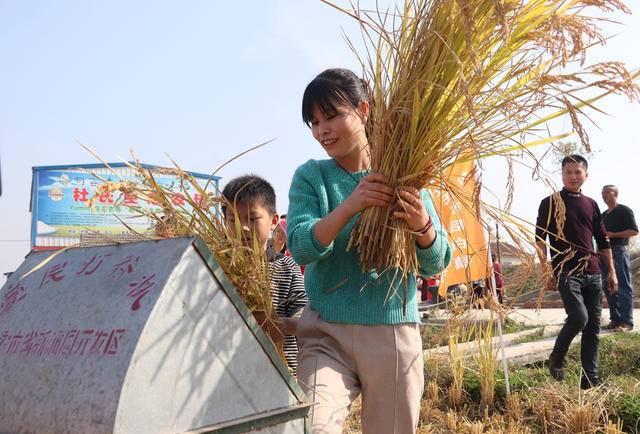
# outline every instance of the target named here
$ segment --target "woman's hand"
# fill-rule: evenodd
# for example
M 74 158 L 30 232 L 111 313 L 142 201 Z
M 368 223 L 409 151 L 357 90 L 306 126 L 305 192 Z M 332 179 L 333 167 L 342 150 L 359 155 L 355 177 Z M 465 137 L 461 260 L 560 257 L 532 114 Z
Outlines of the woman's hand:
M 393 213 L 394 217 L 404 220 L 412 231 L 418 231 L 426 227 L 429 222 L 430 217 L 425 208 L 422 198 L 419 191 L 413 187 L 399 186 L 397 189 L 398 196 L 397 205 L 398 210 Z
M 361 179 L 356 188 L 340 205 L 316 223 L 314 229 L 314 235 L 317 241 L 323 246 L 327 246 L 334 241 L 340 232 L 356 214 L 370 206 L 379 206 L 384 207 L 389 206 L 392 202 L 394 194 L 393 189 L 388 186 L 386 178 L 380 174 L 374 173 L 366 176 Z
M 436 233 L 430 216 L 426 210 L 422 197 L 419 191 L 413 187 L 399 186 L 397 189 L 398 198 L 397 203 L 398 210 L 393 213 L 394 217 L 404 220 L 412 231 L 419 232 L 416 237 L 416 242 L 420 248 L 427 248 L 431 246 L 436 238 Z
M 382 175 L 378 173 L 372 173 L 362 178 L 356 188 L 351 194 L 343 203 L 351 215 L 354 215 L 368 207 L 373 206 L 385 207 L 391 205 L 394 194 L 393 188 L 389 187 L 387 179 Z

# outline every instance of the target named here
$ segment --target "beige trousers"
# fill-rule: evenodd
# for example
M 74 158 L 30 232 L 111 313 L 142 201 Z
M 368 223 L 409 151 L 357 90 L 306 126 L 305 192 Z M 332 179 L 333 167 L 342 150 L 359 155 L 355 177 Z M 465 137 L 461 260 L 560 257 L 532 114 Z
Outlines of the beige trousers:
M 340 434 L 352 402 L 358 395 L 362 394 L 362 422 L 363 434 L 414 434 L 417 428 L 421 398 L 424 386 L 422 346 L 418 325 L 413 323 L 393 325 L 357 325 L 324 322 L 318 314 L 307 306 L 299 320 L 297 334 L 299 346 L 298 363 L 298 380 L 310 399 L 317 404 L 312 407 L 313 433 Z

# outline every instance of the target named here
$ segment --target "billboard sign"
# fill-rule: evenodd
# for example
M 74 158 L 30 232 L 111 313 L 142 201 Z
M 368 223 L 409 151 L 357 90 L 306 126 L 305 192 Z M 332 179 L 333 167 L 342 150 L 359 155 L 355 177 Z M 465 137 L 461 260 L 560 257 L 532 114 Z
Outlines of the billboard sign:
M 112 182 L 130 181 L 136 183 L 141 182 L 134 169 L 123 163 L 110 165 L 113 171 L 102 165 L 34 167 L 33 171 L 32 194 L 32 247 L 36 249 L 62 247 L 79 243 L 83 235 L 112 237 L 125 236 L 131 233 L 129 227 L 140 233 L 145 233 L 153 228 L 153 221 L 148 217 L 141 215 L 141 211 L 155 212 L 161 210 L 157 205 L 119 191 L 97 194 L 97 187 L 105 181 Z M 180 194 L 181 188 L 190 189 L 190 185 L 181 186 L 178 177 L 153 166 L 144 166 L 157 171 L 155 178 L 158 184 L 176 193 L 173 199 L 176 205 L 188 206 L 182 194 Z M 201 174 L 191 173 L 199 184 L 208 191 L 216 191 L 219 178 Z M 194 191 L 193 198 L 198 201 L 198 195 Z

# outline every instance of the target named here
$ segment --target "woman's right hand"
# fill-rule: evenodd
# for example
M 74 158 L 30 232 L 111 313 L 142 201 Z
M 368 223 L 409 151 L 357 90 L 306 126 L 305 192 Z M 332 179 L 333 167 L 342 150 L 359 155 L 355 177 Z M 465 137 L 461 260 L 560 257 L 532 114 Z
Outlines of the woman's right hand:
M 394 195 L 394 190 L 388 184 L 387 178 L 378 173 L 372 173 L 362 178 L 356 188 L 351 194 L 343 203 L 349 210 L 350 214 L 354 215 L 368 207 L 373 206 L 378 206 L 383 207 L 391 205 Z

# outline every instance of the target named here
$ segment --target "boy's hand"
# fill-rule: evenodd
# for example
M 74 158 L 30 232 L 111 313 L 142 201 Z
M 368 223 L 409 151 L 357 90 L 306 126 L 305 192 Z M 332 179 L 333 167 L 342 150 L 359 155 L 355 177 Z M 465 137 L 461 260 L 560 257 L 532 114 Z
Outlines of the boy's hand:
M 387 179 L 382 175 L 378 173 L 372 173 L 362 178 L 355 189 L 351 194 L 343 203 L 348 209 L 350 214 L 354 215 L 368 207 L 373 206 L 385 207 L 390 205 L 392 201 L 394 193 L 393 189 L 389 187 Z
M 282 324 L 280 318 L 275 319 L 268 317 L 264 311 L 253 311 L 252 314 L 260 326 L 267 336 L 276 344 L 284 339 L 285 334 L 282 330 Z
M 287 335 L 296 335 L 299 317 L 282 317 L 278 319 L 281 324 L 281 330 Z

